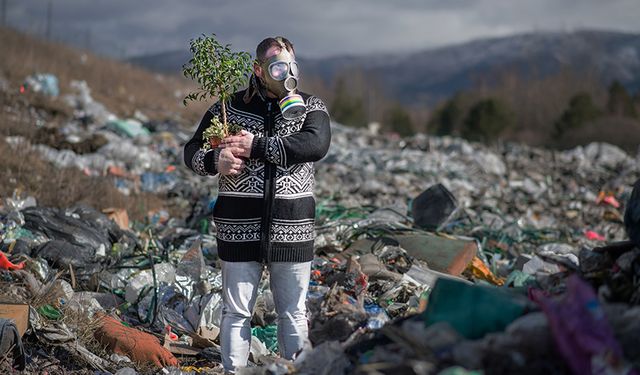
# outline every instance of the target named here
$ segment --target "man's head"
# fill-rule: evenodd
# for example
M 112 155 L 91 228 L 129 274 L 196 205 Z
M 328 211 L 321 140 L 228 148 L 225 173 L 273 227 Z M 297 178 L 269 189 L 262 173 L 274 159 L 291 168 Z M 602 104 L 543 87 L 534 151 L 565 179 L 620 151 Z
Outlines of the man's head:
M 254 65 L 254 73 L 267 90 L 267 95 L 279 99 L 279 104 L 283 117 L 287 119 L 297 118 L 305 113 L 306 109 L 304 102 L 301 96 L 297 94 L 299 75 L 299 70 L 295 57 L 292 43 L 284 37 L 276 37 L 263 40 L 258 46 L 256 50 L 256 61 Z
M 285 97 L 287 94 L 295 92 L 298 82 L 298 66 L 295 60 L 294 49 L 292 43 L 287 39 L 283 37 L 271 37 L 263 40 L 256 48 L 256 61 L 254 64 L 254 73 L 267 89 L 272 94 L 276 97 L 281 98 Z

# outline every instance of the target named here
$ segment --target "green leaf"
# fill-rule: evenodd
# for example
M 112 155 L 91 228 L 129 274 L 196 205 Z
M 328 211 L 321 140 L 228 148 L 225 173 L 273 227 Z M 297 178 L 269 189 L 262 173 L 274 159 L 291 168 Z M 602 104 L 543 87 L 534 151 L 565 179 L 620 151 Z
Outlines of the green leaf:
M 190 100 L 204 100 L 208 97 L 217 97 L 224 102 L 251 76 L 253 60 L 247 51 L 233 52 L 230 44 L 222 45 L 216 38 L 215 34 L 209 36 L 203 35 L 195 39 L 190 39 L 190 49 L 192 56 L 187 64 L 183 65 L 183 75 L 196 81 L 199 86 L 198 90 L 185 97 L 185 101 Z

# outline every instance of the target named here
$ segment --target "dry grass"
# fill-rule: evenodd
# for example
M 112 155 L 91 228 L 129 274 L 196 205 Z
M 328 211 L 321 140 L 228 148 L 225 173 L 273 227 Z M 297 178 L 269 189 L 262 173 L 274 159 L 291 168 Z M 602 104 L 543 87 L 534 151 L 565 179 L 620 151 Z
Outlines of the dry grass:
M 569 148 L 588 143 L 594 140 L 614 144 L 628 152 L 631 156 L 635 156 L 640 150 L 640 121 L 626 118 L 611 116 L 606 116 L 586 124 L 578 129 L 575 129 L 558 140 L 564 148 Z
M 42 40 L 7 28 L 0 27 L 0 44 L 3 50 L 0 62 L 0 76 L 8 80 L 12 88 L 16 91 L 27 75 L 39 72 L 53 73 L 59 78 L 61 94 L 68 93 L 69 83 L 73 80 L 85 80 L 91 89 L 93 98 L 104 104 L 109 110 L 122 117 L 131 117 L 137 108 L 152 119 L 159 120 L 170 118 L 183 119 L 183 124 L 190 125 L 199 120 L 207 107 L 207 103 L 192 103 L 186 108 L 181 104 L 184 93 L 194 87 L 192 82 L 180 77 L 155 74 L 129 64 L 112 60 L 54 42 Z
M 15 149 L 0 138 L 0 160 L 2 160 L 3 182 L 0 186 L 0 198 L 10 197 L 15 190 L 35 197 L 39 205 L 53 207 L 66 208 L 78 203 L 85 203 L 99 210 L 110 207 L 126 208 L 132 219 L 139 220 L 143 219 L 149 211 L 165 208 L 166 198 L 160 195 L 151 193 L 143 193 L 126 196 L 116 189 L 111 178 L 87 176 L 75 168 L 66 168 L 58 169 L 50 163 L 41 159 L 27 147 L 20 147 Z
M 0 136 L 17 135 L 32 139 L 38 129 L 35 122 L 42 118 L 48 127 L 56 127 L 67 121 L 72 115 L 72 110 L 58 99 L 54 98 L 47 98 L 40 95 L 30 94 L 22 95 L 15 93 L 0 91 Z
M 70 81 L 76 79 L 87 80 L 95 99 L 105 104 L 109 110 L 123 117 L 131 116 L 137 108 L 152 119 L 182 118 L 181 124 L 189 128 L 201 116 L 207 104 L 193 105 L 186 109 L 182 105 L 180 98 L 175 98 L 174 91 L 187 89 L 190 83 L 177 77 L 169 77 L 153 74 L 125 64 L 105 59 L 55 43 L 44 41 L 0 27 L 0 43 L 3 47 L 3 57 L 0 61 L 0 77 L 9 80 L 10 88 L 7 92 L 0 91 L 0 168 L 3 172 L 0 188 L 0 198 L 11 196 L 16 190 L 35 197 L 40 205 L 63 208 L 79 203 L 85 203 L 97 209 L 112 207 L 125 208 L 133 220 L 142 220 L 150 210 L 167 209 L 172 215 L 181 216 L 187 214 L 168 204 L 166 196 L 152 193 L 143 193 L 126 196 L 118 191 L 110 177 L 90 177 L 73 168 L 60 169 L 41 159 L 26 146 L 13 149 L 4 140 L 5 136 L 22 136 L 36 143 L 48 143 L 46 138 L 52 138 L 35 125 L 39 122 L 49 128 L 56 128 L 72 119 L 72 110 L 59 98 L 50 98 L 31 93 L 19 94 L 17 89 L 27 75 L 37 72 L 50 72 L 58 76 L 62 94 L 66 91 Z M 86 62 L 82 62 L 82 55 L 86 55 Z
M 102 344 L 95 338 L 94 334 L 95 330 L 99 328 L 100 323 L 99 320 L 92 320 L 86 311 L 79 311 L 68 308 L 63 309 L 63 317 L 62 321 L 69 327 L 70 327 L 77 338 L 78 342 L 85 346 L 89 351 L 101 358 L 109 358 L 111 354 L 106 348 L 106 346 Z
M 112 180 L 107 177 L 91 177 L 74 168 L 59 169 L 47 161 L 43 160 L 27 146 L 12 147 L 4 141 L 4 136 L 17 135 L 30 139 L 34 138 L 38 128 L 33 124 L 37 118 L 44 118 L 49 126 L 67 120 L 70 114 L 62 103 L 35 95 L 27 97 L 15 94 L 0 93 L 0 146 L 0 167 L 3 172 L 0 187 L 0 198 L 10 197 L 16 190 L 35 197 L 40 205 L 53 207 L 64 208 L 80 202 L 88 204 L 97 209 L 112 207 L 126 208 L 133 219 L 142 220 L 148 211 L 163 208 L 166 202 L 165 197 L 149 193 L 125 196 L 116 189 Z

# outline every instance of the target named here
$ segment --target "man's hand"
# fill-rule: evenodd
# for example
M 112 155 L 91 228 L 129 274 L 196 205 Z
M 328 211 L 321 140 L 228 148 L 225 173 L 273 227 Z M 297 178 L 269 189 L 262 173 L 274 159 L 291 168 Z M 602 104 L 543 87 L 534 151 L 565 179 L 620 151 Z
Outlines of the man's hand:
M 239 135 L 225 137 L 222 141 L 222 143 L 217 147 L 225 149 L 230 150 L 232 154 L 236 157 L 244 157 L 249 158 L 251 153 L 251 148 L 254 136 L 252 133 L 242 130 Z
M 218 172 L 222 175 L 236 175 L 240 173 L 245 165 L 244 161 L 240 158 L 234 156 L 230 148 L 223 148 L 220 153 L 219 157 L 218 166 Z

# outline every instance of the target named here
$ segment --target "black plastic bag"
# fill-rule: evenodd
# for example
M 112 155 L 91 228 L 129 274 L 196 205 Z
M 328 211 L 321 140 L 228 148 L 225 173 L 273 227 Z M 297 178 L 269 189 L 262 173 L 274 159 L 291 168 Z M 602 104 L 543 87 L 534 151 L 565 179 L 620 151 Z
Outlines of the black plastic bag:
M 0 318 L 0 357 L 4 357 L 11 349 L 13 360 L 13 367 L 20 371 L 24 370 L 26 365 L 26 359 L 23 346 L 20 335 L 14 322 L 8 319 Z
M 412 214 L 415 225 L 425 230 L 434 231 L 438 229 L 441 225 L 445 223 L 457 207 L 457 199 L 441 184 L 437 184 L 430 187 L 415 198 L 412 204 Z

